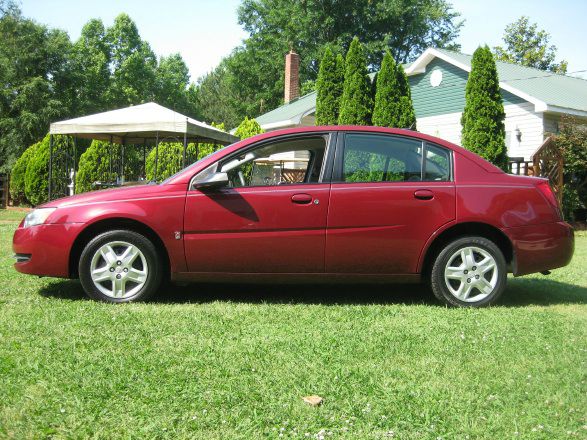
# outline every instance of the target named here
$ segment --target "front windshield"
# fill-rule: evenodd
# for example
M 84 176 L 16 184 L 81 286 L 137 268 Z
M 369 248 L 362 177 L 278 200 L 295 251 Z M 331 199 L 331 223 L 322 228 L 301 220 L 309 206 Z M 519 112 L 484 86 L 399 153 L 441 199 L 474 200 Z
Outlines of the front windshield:
M 197 161 L 191 164 L 169 177 L 160 183 L 164 184 L 173 179 L 178 175 L 189 169 L 193 168 L 197 166 L 203 161 L 209 158 L 214 156 L 234 144 L 230 144 L 205 156 Z

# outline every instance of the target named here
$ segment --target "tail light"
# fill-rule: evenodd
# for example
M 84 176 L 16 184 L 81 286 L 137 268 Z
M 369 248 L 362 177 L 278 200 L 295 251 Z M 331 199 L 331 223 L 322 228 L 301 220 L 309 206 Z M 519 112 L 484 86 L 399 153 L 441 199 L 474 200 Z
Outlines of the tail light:
M 551 205 L 560 219 L 562 217 L 558 200 L 555 195 L 548 181 L 544 180 L 536 185 L 537 188 L 544 196 Z

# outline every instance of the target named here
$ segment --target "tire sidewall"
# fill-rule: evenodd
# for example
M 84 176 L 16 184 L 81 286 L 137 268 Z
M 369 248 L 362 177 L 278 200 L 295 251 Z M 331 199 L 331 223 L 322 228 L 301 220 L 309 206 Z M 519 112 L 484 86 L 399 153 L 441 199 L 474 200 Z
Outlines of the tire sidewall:
M 455 240 L 446 245 L 436 258 L 431 273 L 431 285 L 434 295 L 441 301 L 450 306 L 463 307 L 481 307 L 488 306 L 496 302 L 504 291 L 507 281 L 507 266 L 504 255 L 498 247 L 491 241 L 483 237 L 475 236 L 467 236 Z M 497 283 L 492 293 L 482 300 L 474 302 L 465 302 L 453 296 L 446 285 L 444 277 L 444 270 L 451 257 L 460 249 L 469 246 L 473 246 L 478 247 L 490 253 L 496 262 L 498 273 L 498 278 Z
M 101 301 L 115 303 L 121 303 L 143 301 L 151 297 L 158 288 L 161 283 L 162 273 L 162 265 L 155 247 L 152 242 L 142 235 L 133 231 L 123 230 L 113 230 L 101 234 L 92 239 L 85 247 L 81 255 L 78 269 L 80 281 L 84 290 L 89 297 Z M 91 261 L 94 255 L 99 248 L 108 243 L 116 241 L 122 241 L 127 242 L 140 249 L 144 256 L 148 267 L 148 271 L 147 280 L 142 288 L 134 295 L 126 298 L 113 298 L 104 294 L 95 286 L 90 274 Z

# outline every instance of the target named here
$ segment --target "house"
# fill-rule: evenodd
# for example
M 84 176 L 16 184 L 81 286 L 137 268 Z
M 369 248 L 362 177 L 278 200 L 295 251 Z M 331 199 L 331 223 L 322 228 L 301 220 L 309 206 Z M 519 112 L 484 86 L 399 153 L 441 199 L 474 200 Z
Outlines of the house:
M 566 114 L 576 116 L 587 121 L 587 80 L 498 61 L 497 66 L 506 117 L 505 121 L 506 141 L 509 156 L 523 158 L 528 162 L 543 143 L 548 133 L 556 133 L 561 116 Z M 412 63 L 404 66 L 410 85 L 417 121 L 417 130 L 459 144 L 461 139 L 461 116 L 465 103 L 465 90 L 472 56 L 448 50 L 429 48 Z M 286 104 L 256 118 L 261 127 L 267 130 L 315 124 L 316 92 L 297 98 L 291 78 L 297 78 L 296 68 L 300 64 L 288 54 L 286 58 L 286 98 Z

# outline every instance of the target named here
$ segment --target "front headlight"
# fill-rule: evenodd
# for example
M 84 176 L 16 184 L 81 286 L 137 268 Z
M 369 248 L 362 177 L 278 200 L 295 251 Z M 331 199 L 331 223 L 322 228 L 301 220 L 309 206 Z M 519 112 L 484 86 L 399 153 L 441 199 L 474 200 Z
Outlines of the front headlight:
M 40 208 L 34 210 L 25 216 L 23 227 L 26 228 L 44 223 L 51 213 L 52 213 L 58 208 Z

